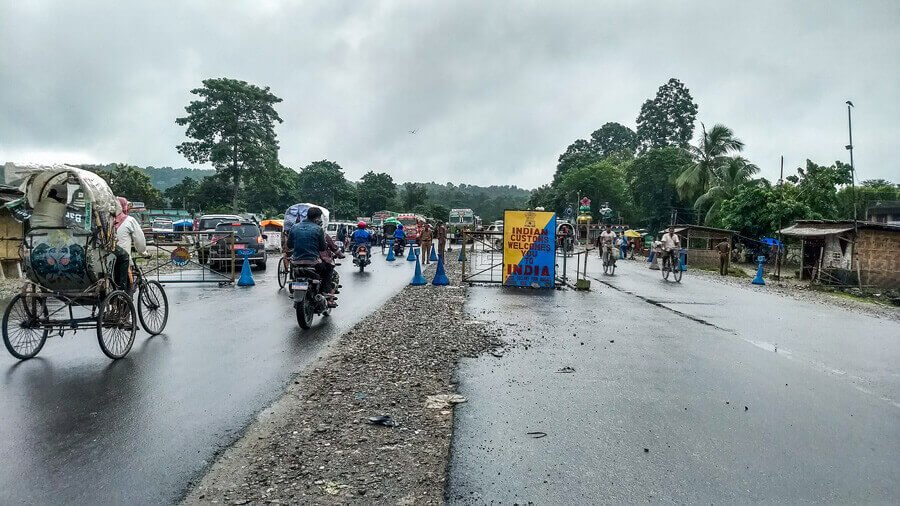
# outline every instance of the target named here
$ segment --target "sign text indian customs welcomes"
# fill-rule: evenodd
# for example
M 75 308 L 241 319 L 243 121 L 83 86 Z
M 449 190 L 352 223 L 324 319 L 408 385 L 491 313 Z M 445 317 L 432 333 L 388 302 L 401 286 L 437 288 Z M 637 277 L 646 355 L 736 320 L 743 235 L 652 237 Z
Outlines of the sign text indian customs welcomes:
M 556 214 L 552 212 L 536 211 L 505 211 L 504 218 L 503 285 L 539 288 L 553 288 L 555 284 L 556 230 Z

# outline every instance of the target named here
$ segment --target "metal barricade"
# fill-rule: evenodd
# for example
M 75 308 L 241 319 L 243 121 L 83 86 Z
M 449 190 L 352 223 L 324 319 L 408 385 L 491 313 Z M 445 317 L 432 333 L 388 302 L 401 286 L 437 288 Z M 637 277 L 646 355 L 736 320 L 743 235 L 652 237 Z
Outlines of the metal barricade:
M 147 250 L 150 255 L 149 259 L 139 261 L 146 277 L 153 277 L 162 284 L 187 283 L 217 283 L 221 285 L 234 283 L 237 275 L 237 265 L 235 249 L 235 231 L 212 232 L 208 231 L 191 231 L 169 232 L 146 232 Z M 215 246 L 225 240 L 225 254 L 221 254 L 221 248 Z M 221 271 L 214 270 L 213 265 L 221 266 Z

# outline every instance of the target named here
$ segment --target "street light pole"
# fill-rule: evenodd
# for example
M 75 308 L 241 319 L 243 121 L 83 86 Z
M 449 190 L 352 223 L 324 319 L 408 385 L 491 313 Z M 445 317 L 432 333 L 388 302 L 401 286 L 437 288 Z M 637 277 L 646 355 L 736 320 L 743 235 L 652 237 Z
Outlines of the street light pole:
M 856 257 L 856 266 L 858 282 L 858 287 L 862 289 L 861 269 L 859 260 L 858 247 L 859 241 L 857 207 L 857 196 L 855 186 L 855 169 L 853 155 L 852 126 L 852 115 L 851 111 L 854 106 L 851 100 L 846 101 L 848 116 L 848 125 L 849 143 L 846 147 L 850 155 L 851 177 L 851 182 L 853 205 L 854 240 L 853 245 L 852 255 Z

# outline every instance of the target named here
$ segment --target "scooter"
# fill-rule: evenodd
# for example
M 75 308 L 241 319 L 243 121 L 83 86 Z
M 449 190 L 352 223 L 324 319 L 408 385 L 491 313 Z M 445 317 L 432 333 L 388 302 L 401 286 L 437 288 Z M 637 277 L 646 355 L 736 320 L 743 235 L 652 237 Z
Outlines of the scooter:
M 405 248 L 405 240 L 395 240 L 394 243 L 394 254 L 398 257 L 403 255 Z

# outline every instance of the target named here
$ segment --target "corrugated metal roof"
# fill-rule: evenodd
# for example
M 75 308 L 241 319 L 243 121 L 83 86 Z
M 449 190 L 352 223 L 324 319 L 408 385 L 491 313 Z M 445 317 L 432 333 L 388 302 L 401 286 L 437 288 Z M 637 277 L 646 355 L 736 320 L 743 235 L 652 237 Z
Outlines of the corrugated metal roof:
M 780 230 L 780 234 L 791 236 L 818 236 L 838 234 L 854 230 L 853 224 L 839 223 L 823 223 L 819 224 L 803 223 L 798 223 L 784 229 Z

